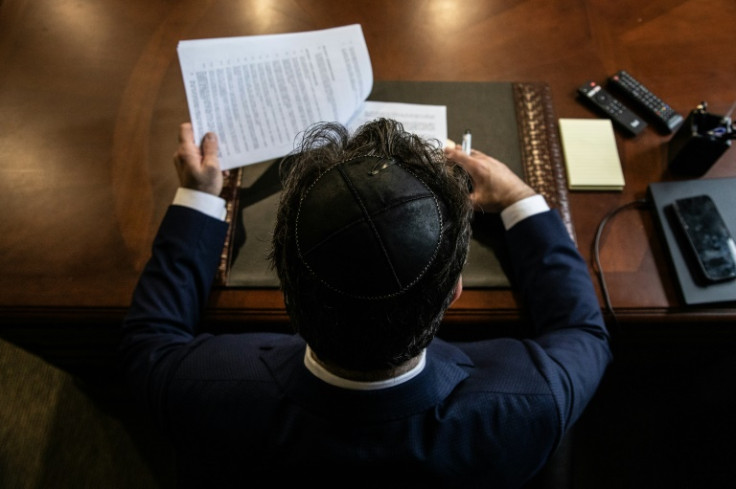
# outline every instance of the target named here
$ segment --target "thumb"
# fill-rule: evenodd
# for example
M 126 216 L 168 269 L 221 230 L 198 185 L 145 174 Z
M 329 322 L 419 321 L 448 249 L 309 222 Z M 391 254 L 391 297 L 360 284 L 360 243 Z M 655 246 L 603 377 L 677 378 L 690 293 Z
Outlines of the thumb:
M 204 136 L 202 144 L 202 150 L 203 158 L 206 160 L 216 159 L 218 154 L 218 140 L 216 134 L 212 132 L 208 132 Z

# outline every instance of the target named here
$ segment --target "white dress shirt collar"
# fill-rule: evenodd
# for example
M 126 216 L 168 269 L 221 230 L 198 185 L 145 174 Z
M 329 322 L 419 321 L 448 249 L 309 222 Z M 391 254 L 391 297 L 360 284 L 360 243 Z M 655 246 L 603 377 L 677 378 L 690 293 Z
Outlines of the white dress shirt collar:
M 335 386 L 347 389 L 360 390 L 375 390 L 387 388 L 395 386 L 405 382 L 415 377 L 422 372 L 426 364 L 426 350 L 421 351 L 418 364 L 410 370 L 396 377 L 379 381 L 357 381 L 343 378 L 336 375 L 326 369 L 314 359 L 313 352 L 307 344 L 304 359 L 304 363 L 307 369 L 317 377 L 325 382 Z

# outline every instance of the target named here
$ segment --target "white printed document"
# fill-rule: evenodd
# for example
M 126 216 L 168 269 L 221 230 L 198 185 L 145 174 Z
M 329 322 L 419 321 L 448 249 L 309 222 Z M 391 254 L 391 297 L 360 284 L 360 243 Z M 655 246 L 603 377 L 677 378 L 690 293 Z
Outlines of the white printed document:
M 366 101 L 347 124 L 348 129 L 352 132 L 363 124 L 379 118 L 387 118 L 396 120 L 402 123 L 405 131 L 413 133 L 429 141 L 436 141 L 439 147 L 444 147 L 447 137 L 447 125 L 446 106 L 385 102 Z
M 206 132 L 212 131 L 218 134 L 221 168 L 229 169 L 281 157 L 292 151 L 301 133 L 317 122 L 338 122 L 347 126 L 358 111 L 365 111 L 364 103 L 372 90 L 373 78 L 371 63 L 361 26 L 355 25 L 308 32 L 181 41 L 177 48 L 195 140 L 199 142 Z M 426 115 L 421 110 L 413 114 L 413 121 L 426 121 Z M 444 133 L 431 136 L 443 142 L 446 138 L 446 116 Z M 414 126 L 406 124 L 407 131 Z

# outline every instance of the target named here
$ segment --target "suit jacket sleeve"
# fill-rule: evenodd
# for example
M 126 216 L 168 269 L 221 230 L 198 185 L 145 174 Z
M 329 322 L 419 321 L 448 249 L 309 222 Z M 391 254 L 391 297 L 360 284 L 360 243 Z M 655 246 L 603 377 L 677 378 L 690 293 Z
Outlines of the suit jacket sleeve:
M 565 429 L 577 419 L 595 392 L 611 359 L 609 339 L 598 301 L 587 266 L 570 237 L 556 211 L 551 210 L 523 220 L 510 229 L 506 234 L 512 266 L 511 280 L 518 291 L 535 331 L 534 338 L 525 341 L 528 350 L 540 371 L 546 378 L 558 405 L 561 426 Z
M 227 230 L 227 224 L 202 213 L 183 206 L 172 205 L 168 209 L 153 243 L 152 255 L 145 267 L 133 294 L 132 302 L 122 327 L 120 354 L 122 372 L 132 386 L 134 391 L 149 408 L 160 405 L 168 378 L 175 370 L 172 366 L 178 364 L 181 357 L 193 348 L 200 339 L 193 341 L 196 327 L 199 323 L 211 289 Z

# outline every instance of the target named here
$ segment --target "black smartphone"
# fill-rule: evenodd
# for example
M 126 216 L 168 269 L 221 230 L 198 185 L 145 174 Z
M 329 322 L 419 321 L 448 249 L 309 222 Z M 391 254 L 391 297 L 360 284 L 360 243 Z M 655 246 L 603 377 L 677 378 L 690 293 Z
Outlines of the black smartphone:
M 691 197 L 678 199 L 673 202 L 672 206 L 674 215 L 689 248 L 683 251 L 696 261 L 703 277 L 709 282 L 719 282 L 736 278 L 736 245 L 726 224 L 712 199 L 707 195 L 699 195 Z

